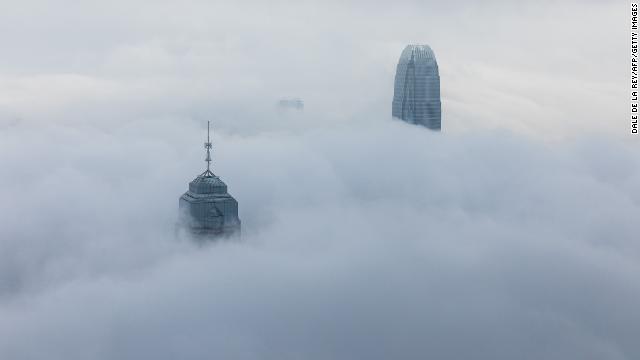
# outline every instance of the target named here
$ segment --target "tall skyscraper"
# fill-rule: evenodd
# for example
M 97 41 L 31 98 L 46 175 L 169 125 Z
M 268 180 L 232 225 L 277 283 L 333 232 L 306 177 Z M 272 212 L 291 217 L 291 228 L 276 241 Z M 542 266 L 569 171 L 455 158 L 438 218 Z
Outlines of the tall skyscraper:
M 428 45 L 408 45 L 403 51 L 399 60 L 395 77 L 394 92 L 392 107 L 392 116 L 413 124 L 419 124 L 433 130 L 441 130 L 440 78 L 437 64 L 434 53 Z
M 203 238 L 226 237 L 232 235 L 239 234 L 241 224 L 238 214 L 238 203 L 227 191 L 227 185 L 210 171 L 212 146 L 209 136 L 209 124 L 206 144 L 205 142 L 207 169 L 188 184 L 190 189 L 179 198 L 179 205 L 182 225 L 193 234 Z

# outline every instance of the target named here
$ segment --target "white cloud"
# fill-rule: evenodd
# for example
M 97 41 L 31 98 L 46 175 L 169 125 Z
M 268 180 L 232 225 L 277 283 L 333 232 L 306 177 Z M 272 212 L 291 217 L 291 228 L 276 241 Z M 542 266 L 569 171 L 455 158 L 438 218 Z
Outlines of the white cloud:
M 361 2 L 247 3 L 84 3 L 73 6 L 29 1 L 3 6 L 0 37 L 6 49 L 0 62 L 0 219 L 0 359 L 204 359 L 412 359 L 435 358 L 514 359 L 634 359 L 637 355 L 640 250 L 634 230 L 640 208 L 640 163 L 624 134 L 621 59 L 603 55 L 619 51 L 627 30 L 616 27 L 622 8 L 603 2 L 492 3 L 452 5 L 405 1 L 384 8 Z M 200 248 L 173 238 L 178 198 L 203 165 L 203 121 L 214 120 L 214 168 L 238 200 L 243 227 L 243 241 Z M 396 60 L 404 44 L 416 41 L 433 45 L 442 75 L 445 132 L 439 135 L 388 118 Z M 284 96 L 303 97 L 306 111 L 295 115 L 275 112 L 275 101 Z
M 1 159 L 11 175 L 3 180 L 2 276 L 0 357 L 6 358 L 159 358 L 290 358 L 422 358 L 429 355 L 444 358 L 564 358 L 582 354 L 596 358 L 632 358 L 639 350 L 632 335 L 639 331 L 635 300 L 640 292 L 634 280 L 640 273 L 638 248 L 633 223 L 640 199 L 632 193 L 640 176 L 638 162 L 630 162 L 631 149 L 603 141 L 550 148 L 507 133 L 484 132 L 472 135 L 439 135 L 392 120 L 371 118 L 353 122 L 368 125 L 330 126 L 247 136 L 216 135 L 215 167 L 239 201 L 244 228 L 243 242 L 196 248 L 172 238 L 177 198 L 202 164 L 195 126 L 167 121 L 155 124 L 154 135 L 138 131 L 152 125 L 142 123 L 108 134 L 74 129 L 41 131 L 35 135 L 33 147 L 22 143 L 21 127 L 3 132 L 3 154 L 20 154 L 25 159 L 40 157 L 44 171 L 6 155 Z M 58 138 L 66 146 L 44 147 L 47 138 Z

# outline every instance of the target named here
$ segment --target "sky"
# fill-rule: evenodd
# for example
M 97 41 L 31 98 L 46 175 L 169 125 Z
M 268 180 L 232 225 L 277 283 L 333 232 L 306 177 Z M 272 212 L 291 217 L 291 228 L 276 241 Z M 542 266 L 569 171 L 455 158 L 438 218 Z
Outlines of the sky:
M 610 1 L 468 2 L 401 1 L 385 4 L 356 1 L 215 1 L 1 2 L 0 39 L 4 49 L 0 62 L 0 295 L 0 359 L 468 359 L 638 359 L 640 248 L 637 234 L 640 170 L 636 138 L 628 134 L 627 3 Z M 213 168 L 238 201 L 243 239 L 201 246 L 175 235 L 178 197 L 204 168 L 206 120 L 213 123 Z M 402 49 L 408 43 L 427 43 L 434 49 L 440 69 L 444 130 L 437 134 L 390 118 L 394 71 Z M 278 99 L 299 96 L 306 104 L 303 112 L 277 110 Z

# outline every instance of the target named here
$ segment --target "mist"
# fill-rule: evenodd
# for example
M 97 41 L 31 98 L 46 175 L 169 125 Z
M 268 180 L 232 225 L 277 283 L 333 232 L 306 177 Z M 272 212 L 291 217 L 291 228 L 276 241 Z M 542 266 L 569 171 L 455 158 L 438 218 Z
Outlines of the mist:
M 626 6 L 597 1 L 518 4 L 496 1 L 480 5 L 462 1 L 461 7 L 430 2 L 402 1 L 389 8 L 361 2 L 256 3 L 160 2 L 53 4 L 30 1 L 3 5 L 1 38 L 8 50 L 0 61 L 0 295 L 0 359 L 427 359 L 634 359 L 639 353 L 640 245 L 637 240 L 640 170 L 636 144 L 625 135 L 623 59 L 609 55 L 625 47 L 625 27 L 617 25 Z M 238 201 L 243 227 L 241 240 L 200 245 L 175 235 L 179 197 L 205 165 L 206 120 L 213 123 L 213 169 Z M 404 45 L 414 42 L 430 43 L 440 64 L 443 94 L 443 133 L 436 133 L 390 118 L 394 68 Z M 305 101 L 305 111 L 277 112 L 278 99 L 297 95 Z

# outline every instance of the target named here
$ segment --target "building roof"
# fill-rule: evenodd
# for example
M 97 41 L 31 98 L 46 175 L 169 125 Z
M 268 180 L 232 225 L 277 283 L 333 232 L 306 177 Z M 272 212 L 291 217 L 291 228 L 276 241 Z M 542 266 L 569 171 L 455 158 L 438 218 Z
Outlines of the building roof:
M 403 51 L 400 57 L 400 62 L 407 61 L 411 60 L 412 56 L 416 60 L 435 60 L 435 55 L 433 51 L 429 45 L 411 44 L 413 45 L 407 45 Z
M 189 191 L 196 194 L 225 194 L 227 191 L 227 185 L 215 175 L 211 176 L 200 175 L 189 183 Z

